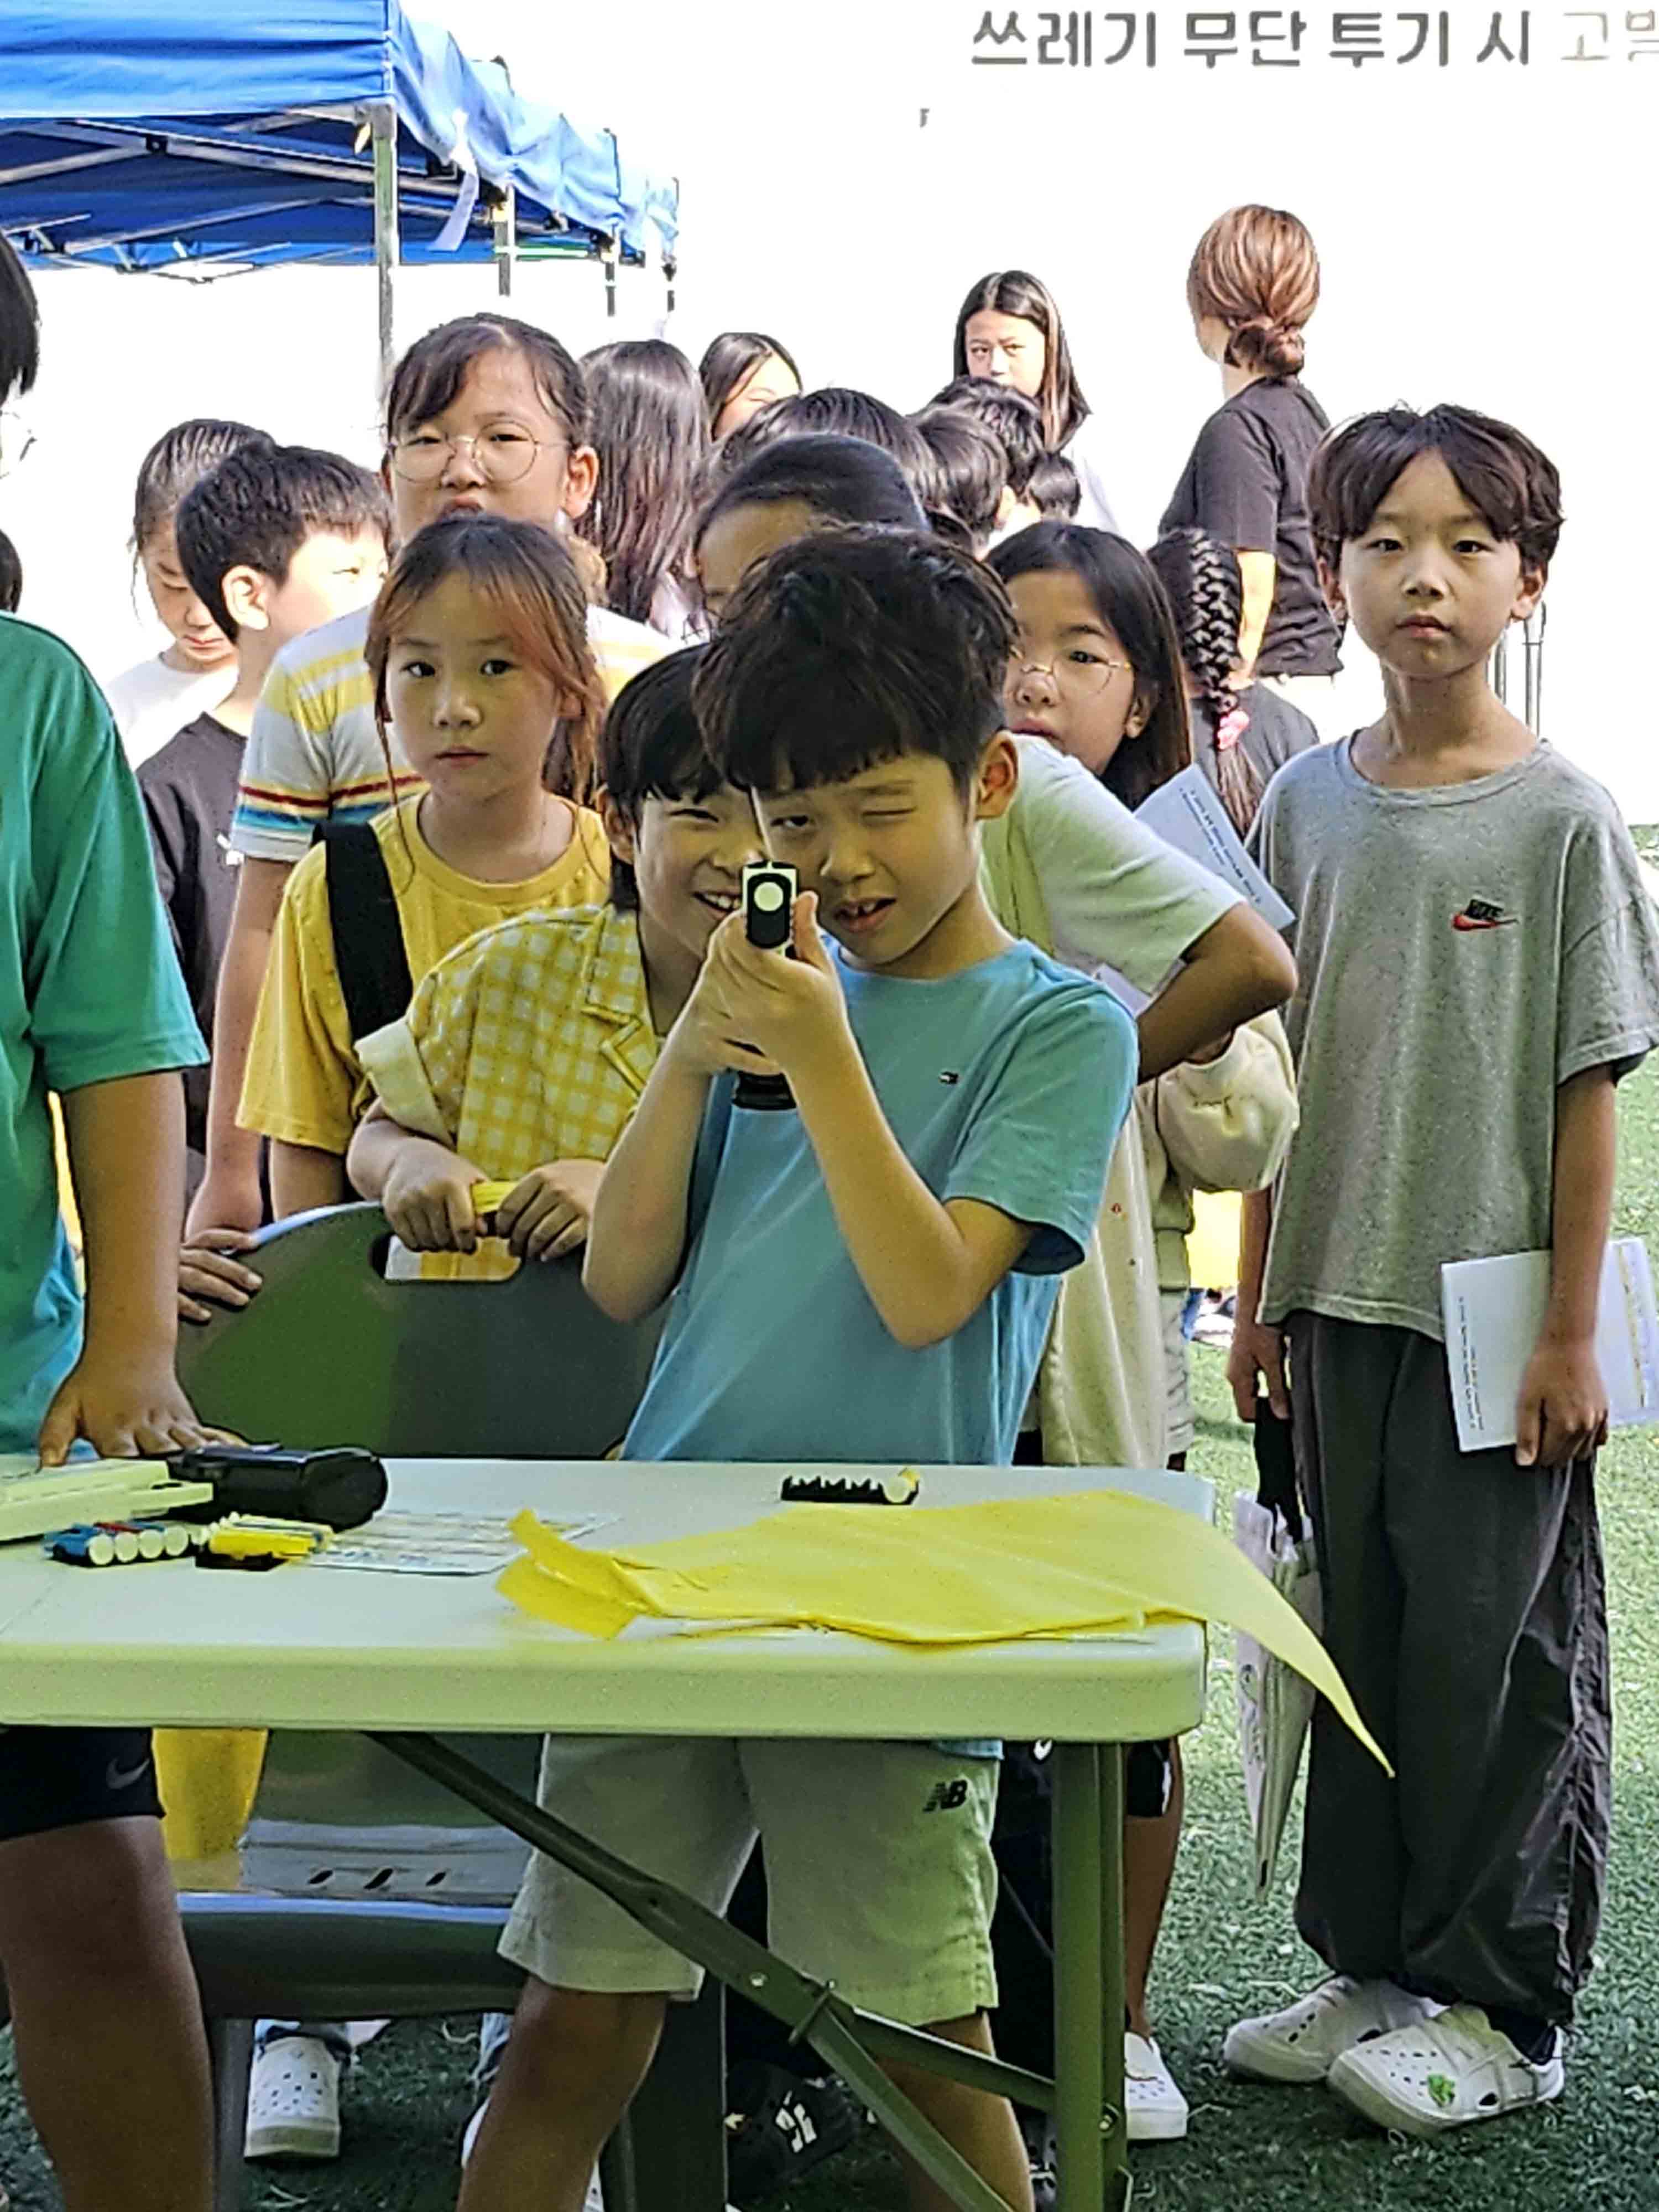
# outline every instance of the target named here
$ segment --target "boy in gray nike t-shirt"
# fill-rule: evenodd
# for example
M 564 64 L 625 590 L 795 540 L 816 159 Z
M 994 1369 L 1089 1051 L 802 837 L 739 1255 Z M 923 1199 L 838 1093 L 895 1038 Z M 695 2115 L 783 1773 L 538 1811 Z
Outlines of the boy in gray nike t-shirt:
M 1298 1469 L 1316 1529 L 1328 1647 L 1397 1771 L 1350 1756 L 1322 1707 L 1315 1722 L 1297 1923 L 1332 1978 L 1282 2012 L 1236 2025 L 1225 2048 L 1236 2070 L 1279 2081 L 1325 2081 L 1375 2124 L 1425 2136 L 1553 2098 L 1562 2088 L 1561 2035 L 1589 1964 L 1603 1892 L 1610 1796 L 1607 1622 L 1592 1473 L 1607 1412 L 1593 1335 L 1614 1175 L 1614 1085 L 1659 1039 L 1659 939 L 1630 839 L 1610 798 L 1504 709 L 1485 674 L 1497 638 L 1539 603 L 1561 524 L 1556 470 L 1519 431 L 1464 410 L 1367 416 L 1326 442 L 1309 494 L 1326 591 L 1383 664 L 1388 707 L 1375 726 L 1287 764 L 1268 789 L 1254 836 L 1261 865 L 1294 910 L 1299 985 L 1286 1018 L 1297 1061 L 1302 1124 L 1276 1192 L 1247 1201 L 1240 1317 L 1228 1372 L 1243 1415 L 1253 1417 L 1260 1375 L 1273 1412 L 1293 1419 Z M 1545 1248 L 1552 1254 L 1549 1312 L 1522 1385 L 1515 1449 L 1458 1451 L 1441 1323 L 1440 1267 L 1449 1261 Z

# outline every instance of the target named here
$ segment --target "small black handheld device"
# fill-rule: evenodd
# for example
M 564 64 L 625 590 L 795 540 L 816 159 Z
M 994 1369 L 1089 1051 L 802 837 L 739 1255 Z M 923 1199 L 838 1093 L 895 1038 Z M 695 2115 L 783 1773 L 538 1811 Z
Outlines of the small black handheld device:
M 232 1512 L 313 1521 L 342 1531 L 362 1524 L 381 1508 L 389 1492 L 384 1465 L 375 1455 L 354 1446 L 313 1450 L 289 1449 L 272 1444 L 209 1444 L 173 1455 L 171 1463 L 179 1477 L 212 1483 L 215 1494 L 211 1506 L 201 1510 L 210 1517 Z
M 742 874 L 741 892 L 746 937 L 750 944 L 768 950 L 788 950 L 792 939 L 793 904 L 799 890 L 798 872 L 791 864 L 769 861 L 746 864 Z M 733 1094 L 733 1105 L 751 1110 L 787 1110 L 795 1104 L 785 1078 L 744 1071 L 738 1073 Z

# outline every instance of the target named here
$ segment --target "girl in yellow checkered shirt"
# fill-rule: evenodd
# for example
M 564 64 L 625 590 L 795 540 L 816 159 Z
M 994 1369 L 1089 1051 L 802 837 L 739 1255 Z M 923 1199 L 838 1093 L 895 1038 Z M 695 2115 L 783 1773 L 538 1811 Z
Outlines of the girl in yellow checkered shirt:
M 702 648 L 674 653 L 632 680 L 611 707 L 599 742 L 599 805 L 612 859 L 608 905 L 517 915 L 483 931 L 441 960 L 420 983 L 407 1016 L 362 1041 L 361 1056 L 376 1097 L 352 1143 L 347 1166 L 357 1190 L 380 1201 L 397 1235 L 411 1250 L 472 1252 L 480 1242 L 471 1188 L 483 1180 L 513 1185 L 495 1212 L 495 1229 L 515 1257 L 551 1261 L 583 1243 L 602 1166 L 629 1121 L 667 1031 L 690 993 L 710 934 L 738 903 L 743 866 L 763 855 L 750 799 L 712 775 L 690 706 L 690 687 Z

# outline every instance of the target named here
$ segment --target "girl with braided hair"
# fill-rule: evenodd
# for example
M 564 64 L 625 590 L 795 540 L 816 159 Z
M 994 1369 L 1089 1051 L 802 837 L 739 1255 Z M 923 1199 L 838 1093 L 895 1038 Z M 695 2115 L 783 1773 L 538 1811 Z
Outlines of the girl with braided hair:
M 1188 695 L 1193 757 L 1221 799 L 1242 837 L 1249 835 L 1267 782 L 1286 760 L 1318 743 L 1318 730 L 1303 712 L 1261 684 L 1238 688 L 1237 641 L 1243 599 L 1239 561 L 1231 548 L 1191 527 L 1166 532 L 1146 556 L 1168 595 L 1175 622 Z

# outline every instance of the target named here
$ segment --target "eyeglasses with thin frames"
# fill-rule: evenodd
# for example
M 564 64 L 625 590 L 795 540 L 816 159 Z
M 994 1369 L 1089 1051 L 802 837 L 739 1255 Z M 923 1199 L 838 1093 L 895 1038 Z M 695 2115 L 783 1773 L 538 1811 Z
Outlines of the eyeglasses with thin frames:
M 1091 655 L 1085 662 L 1061 659 L 1048 664 L 1015 655 L 1010 664 L 1009 680 L 1012 686 L 1033 673 L 1047 676 L 1058 689 L 1078 697 L 1088 698 L 1098 696 L 1107 686 L 1114 672 L 1135 673 L 1131 663 Z
M 531 471 L 539 453 L 565 450 L 561 447 L 535 439 L 526 431 L 503 426 L 474 436 L 465 434 L 448 439 L 425 433 L 392 444 L 392 465 L 394 472 L 406 482 L 425 484 L 438 481 L 463 447 L 467 448 L 479 473 L 492 485 L 519 482 Z

